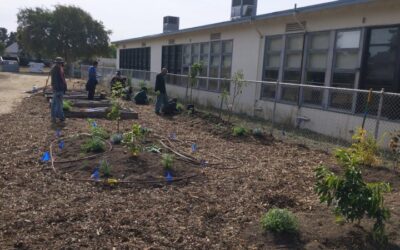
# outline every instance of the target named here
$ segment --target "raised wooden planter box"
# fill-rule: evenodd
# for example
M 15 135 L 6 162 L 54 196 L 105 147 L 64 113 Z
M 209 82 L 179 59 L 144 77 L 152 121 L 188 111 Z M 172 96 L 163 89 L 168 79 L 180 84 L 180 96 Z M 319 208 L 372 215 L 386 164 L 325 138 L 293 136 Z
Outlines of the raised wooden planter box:
M 65 112 L 65 116 L 71 118 L 107 118 L 108 108 L 108 107 L 87 108 L 78 108 L 72 107 L 71 111 L 67 111 Z M 121 119 L 125 120 L 130 119 L 138 119 L 138 113 L 131 110 L 123 109 L 125 110 L 121 110 Z
M 109 107 L 111 106 L 111 102 L 108 100 L 77 100 L 71 99 L 72 106 L 78 108 L 90 108 L 105 107 Z

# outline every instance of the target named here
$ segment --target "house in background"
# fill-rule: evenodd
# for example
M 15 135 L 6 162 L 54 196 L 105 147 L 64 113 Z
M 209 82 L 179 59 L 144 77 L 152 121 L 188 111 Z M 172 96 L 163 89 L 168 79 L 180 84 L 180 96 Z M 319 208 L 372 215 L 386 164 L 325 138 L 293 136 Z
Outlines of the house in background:
M 18 42 L 15 42 L 13 43 L 7 47 L 6 47 L 4 52 L 4 56 L 11 57 L 18 57 L 19 55 L 19 51 L 20 53 L 19 47 L 17 43 Z
M 306 87 L 311 86 L 338 87 L 348 89 L 371 89 L 400 93 L 400 0 L 342 0 L 266 14 L 256 15 L 257 0 L 232 0 L 231 20 L 224 22 L 185 29 L 179 29 L 179 17 L 164 17 L 164 33 L 113 42 L 118 47 L 116 68 L 159 72 L 162 67 L 167 67 L 170 73 L 187 75 L 190 65 L 200 61 L 204 66 L 201 76 L 229 79 L 237 70 L 242 70 L 246 79 L 275 83 L 280 82 L 293 84 L 276 88 L 276 84 L 260 83 L 248 84 L 244 90 L 236 111 L 269 118 L 273 109 L 274 100 L 278 100 L 277 111 L 280 121 L 290 120 L 294 124 L 299 116 L 309 117 L 310 122 L 305 124 L 305 128 L 328 135 L 337 134 L 344 138 L 350 137 L 348 132 L 361 122 L 356 115 L 363 112 L 367 96 L 344 91 L 338 92 Z M 195 99 L 201 104 L 219 107 L 220 93 L 224 90 L 232 91 L 229 81 L 209 79 L 199 81 L 194 92 Z M 384 116 L 392 120 L 400 120 L 400 99 L 385 98 L 384 104 Z M 178 96 L 184 96 L 186 83 L 171 77 L 169 81 L 169 93 Z M 377 113 L 377 103 L 371 107 L 371 114 Z

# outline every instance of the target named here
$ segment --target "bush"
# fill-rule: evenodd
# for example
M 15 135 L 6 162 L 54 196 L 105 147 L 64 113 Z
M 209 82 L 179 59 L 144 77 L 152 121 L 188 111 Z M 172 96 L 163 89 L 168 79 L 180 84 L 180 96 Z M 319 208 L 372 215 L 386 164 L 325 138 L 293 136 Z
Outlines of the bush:
M 319 166 L 315 171 L 317 180 L 316 185 L 316 191 L 320 199 L 320 203 L 325 203 L 329 206 L 333 205 L 337 216 L 341 216 L 350 222 L 359 221 L 365 216 L 376 220 L 373 229 L 373 238 L 378 244 L 384 245 L 387 241 L 384 222 L 390 217 L 390 212 L 384 205 L 383 193 L 391 191 L 388 183 L 368 183 L 364 182 L 359 165 L 362 161 L 358 156 L 350 152 L 344 150 L 337 153 L 337 158 L 339 163 L 345 170 L 343 176 L 336 175 L 323 166 Z
M 242 136 L 243 136 L 247 135 L 248 131 L 245 127 L 241 126 L 235 126 L 232 131 L 233 136 L 237 137 Z
M 63 100 L 63 110 L 65 111 L 69 111 L 71 110 L 73 105 L 71 101 L 67 100 Z
M 341 148 L 337 150 L 336 155 L 344 154 L 345 152 L 352 155 L 352 157 L 356 158 L 360 165 L 372 166 L 379 163 L 378 150 L 378 144 L 374 137 L 365 130 L 360 128 L 353 136 L 353 144 L 348 148 Z
M 123 138 L 122 134 L 114 134 L 110 137 L 112 138 L 110 139 L 112 143 L 116 145 L 121 143 L 123 139 Z
M 261 221 L 261 225 L 264 231 L 270 231 L 276 233 L 296 233 L 298 230 L 298 222 L 296 218 L 291 212 L 286 209 L 270 209 L 266 214 L 262 216 Z
M 106 148 L 106 146 L 103 140 L 97 137 L 93 136 L 84 143 L 81 148 L 84 151 L 87 153 L 92 152 L 97 153 L 104 152 Z
M 168 170 L 172 170 L 173 163 L 174 159 L 173 155 L 169 154 L 163 154 L 162 159 L 162 164 L 165 170 L 170 171 Z

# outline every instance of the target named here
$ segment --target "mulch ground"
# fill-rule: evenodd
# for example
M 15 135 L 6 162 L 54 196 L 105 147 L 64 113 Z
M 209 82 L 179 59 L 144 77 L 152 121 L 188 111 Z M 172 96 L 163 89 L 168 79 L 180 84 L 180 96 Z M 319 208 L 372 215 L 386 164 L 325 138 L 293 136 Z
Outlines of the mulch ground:
M 167 137 L 172 133 L 176 134 L 177 142 L 174 147 L 181 152 L 220 165 L 211 165 L 201 169 L 189 166 L 184 171 L 198 173 L 198 177 L 187 182 L 155 185 L 138 184 L 109 186 L 72 180 L 90 175 L 90 170 L 98 165 L 99 159 L 88 160 L 81 167 L 76 165 L 75 175 L 61 170 L 62 166 L 57 163 L 58 175 L 38 161 L 55 137 L 55 128 L 50 125 L 48 104 L 43 97 L 34 96 L 25 100 L 13 113 L 0 116 L 0 245 L 2 249 L 60 249 L 94 248 L 115 249 L 322 249 L 375 249 L 370 241 L 371 221 L 366 220 L 359 225 L 348 224 L 338 225 L 331 210 L 320 203 L 313 190 L 315 181 L 313 170 L 320 163 L 333 164 L 332 157 L 320 150 L 312 150 L 300 144 L 293 144 L 266 136 L 261 139 L 250 137 L 239 139 L 230 137 L 219 122 L 200 115 L 191 116 L 184 114 L 173 117 L 155 116 L 152 106 L 131 106 L 139 112 L 139 120 L 121 122 L 122 129 L 127 132 L 134 122 L 152 129 L 154 133 Z M 400 249 L 400 222 L 399 175 L 396 170 L 367 169 L 367 178 L 371 180 L 385 180 L 394 183 L 393 192 L 385 196 L 387 205 L 393 215 L 387 225 L 390 242 L 389 248 Z M 259 224 L 260 216 L 273 207 L 288 208 L 300 219 L 300 232 L 298 236 L 276 236 L 262 232 Z M 66 136 L 90 132 L 87 123 L 84 119 L 68 119 L 61 132 Z M 136 165 L 124 157 L 123 149 L 119 148 L 109 158 L 118 161 L 123 173 L 124 161 Z M 110 131 L 115 131 L 115 123 L 105 120 L 96 120 L 98 124 Z M 148 163 L 143 166 L 155 166 L 161 160 L 148 155 L 143 157 Z M 146 172 L 130 172 L 130 178 L 146 178 Z M 197 143 L 198 150 L 192 155 L 190 146 Z M 161 170 L 149 170 L 158 176 L 163 175 Z

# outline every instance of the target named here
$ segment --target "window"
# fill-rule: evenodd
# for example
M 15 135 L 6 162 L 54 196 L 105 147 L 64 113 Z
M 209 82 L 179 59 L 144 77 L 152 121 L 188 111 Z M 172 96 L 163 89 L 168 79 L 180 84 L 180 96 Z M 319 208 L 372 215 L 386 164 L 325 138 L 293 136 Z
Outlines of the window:
M 183 46 L 181 45 L 171 45 L 167 46 L 163 46 L 162 49 L 162 67 L 166 67 L 167 68 L 169 73 L 174 74 L 182 74 L 183 52 Z M 166 79 L 169 84 L 184 85 L 184 80 L 183 82 L 181 78 L 174 76 L 170 76 Z
M 346 31 L 338 31 L 336 34 L 334 62 L 333 64 L 332 87 L 352 88 L 351 89 L 355 87 L 356 74 L 359 67 L 359 56 L 361 32 L 360 30 L 348 30 Z M 329 105 L 334 108 L 351 110 L 352 106 L 353 98 L 353 94 L 349 93 L 339 92 L 335 92 L 331 91 Z
M 210 47 L 209 43 L 201 43 L 200 46 L 200 62 L 202 63 L 203 67 L 201 73 L 200 71 L 200 76 L 205 77 L 209 76 L 208 75 L 209 56 L 209 53 Z M 202 89 L 207 89 L 207 80 L 205 79 L 200 79 L 199 82 L 199 88 Z
M 325 32 L 323 33 L 318 33 L 310 34 L 308 38 L 308 43 L 306 73 L 306 84 L 312 85 L 323 86 L 325 82 L 325 78 L 327 66 L 327 60 L 329 47 L 330 33 Z M 321 105 L 322 103 L 323 91 L 313 88 L 309 88 L 305 87 L 303 90 L 303 102 L 307 104 L 312 104 Z
M 220 78 L 225 78 L 230 79 L 231 77 L 232 55 L 233 47 L 233 41 L 223 41 L 222 44 L 222 50 L 221 67 Z M 230 81 L 221 80 L 220 85 L 219 91 L 224 91 L 224 90 L 229 92 L 230 88 Z
M 281 54 L 283 41 L 281 36 L 275 37 L 266 38 L 265 50 L 264 63 L 263 75 L 262 79 L 265 81 L 272 81 L 276 82 L 279 77 L 279 72 L 281 61 Z M 275 98 L 275 89 L 276 89 L 275 85 L 271 85 L 263 84 L 261 92 L 261 98 Z
M 304 35 L 300 34 L 301 35 L 292 35 L 288 36 L 286 40 L 285 57 L 284 71 L 283 80 L 284 82 L 295 83 L 300 83 L 301 79 L 302 62 Z M 299 91 L 298 87 L 286 86 L 282 88 L 282 94 L 281 99 L 287 101 L 294 102 L 298 102 L 298 91 Z
M 120 68 L 122 69 L 126 69 L 141 70 L 150 71 L 150 47 L 146 47 L 144 48 L 121 49 L 120 52 Z

